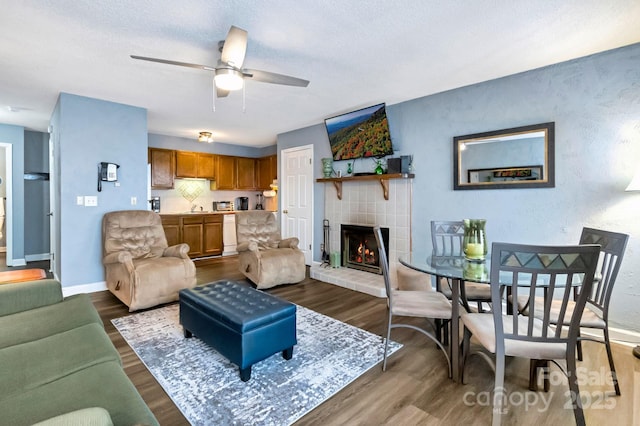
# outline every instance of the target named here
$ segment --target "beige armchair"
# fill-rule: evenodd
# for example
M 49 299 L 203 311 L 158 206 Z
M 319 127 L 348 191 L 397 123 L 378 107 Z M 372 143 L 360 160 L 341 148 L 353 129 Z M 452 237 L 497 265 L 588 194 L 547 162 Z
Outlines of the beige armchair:
M 177 300 L 179 289 L 194 287 L 196 283 L 196 272 L 194 262 L 188 257 L 189 245 L 183 244 L 168 247 L 160 216 L 156 212 L 140 210 L 107 212 L 103 218 L 102 227 L 103 249 L 103 263 L 105 267 L 106 281 L 108 289 L 133 311 Z
M 302 282 L 306 275 L 306 268 L 304 254 L 298 248 L 299 238 L 281 239 L 275 215 L 270 211 L 255 210 L 251 211 L 236 212 L 236 218 L 239 268 L 241 272 L 261 289 L 273 287 L 281 284 Z

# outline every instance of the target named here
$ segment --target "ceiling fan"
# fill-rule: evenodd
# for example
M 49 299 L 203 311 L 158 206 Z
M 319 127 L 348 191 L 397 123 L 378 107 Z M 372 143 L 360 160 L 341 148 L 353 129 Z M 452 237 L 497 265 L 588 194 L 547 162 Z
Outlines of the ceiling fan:
M 226 97 L 231 91 L 243 89 L 245 79 L 268 83 L 302 87 L 308 87 L 309 81 L 295 77 L 259 70 L 242 68 L 245 56 L 247 44 L 247 31 L 232 25 L 226 38 L 218 43 L 221 56 L 216 66 L 203 65 L 134 55 L 129 55 L 135 59 L 187 67 L 201 69 L 214 72 L 214 83 L 217 97 Z

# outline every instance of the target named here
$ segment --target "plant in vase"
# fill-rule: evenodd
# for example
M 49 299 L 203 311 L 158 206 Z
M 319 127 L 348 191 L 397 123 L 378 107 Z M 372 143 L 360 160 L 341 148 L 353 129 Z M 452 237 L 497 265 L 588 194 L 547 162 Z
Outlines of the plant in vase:
M 488 250 L 488 246 L 486 238 L 486 233 L 485 229 L 486 223 L 485 219 L 463 219 L 464 229 L 463 247 L 465 258 L 472 260 L 484 260 Z
M 375 169 L 374 170 L 376 174 L 384 174 L 384 169 L 383 165 L 384 163 L 382 159 L 376 159 L 374 161 L 376 165 Z

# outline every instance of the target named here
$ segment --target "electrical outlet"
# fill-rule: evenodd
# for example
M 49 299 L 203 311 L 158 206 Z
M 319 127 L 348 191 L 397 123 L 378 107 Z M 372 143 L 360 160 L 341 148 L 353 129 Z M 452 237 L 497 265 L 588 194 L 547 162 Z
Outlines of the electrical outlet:
M 97 196 L 85 196 L 84 199 L 84 206 L 97 206 Z
M 131 197 L 131 205 L 137 205 L 137 197 Z
M 84 204 L 84 197 L 82 196 L 77 196 L 76 200 L 76 204 L 79 206 L 83 206 Z

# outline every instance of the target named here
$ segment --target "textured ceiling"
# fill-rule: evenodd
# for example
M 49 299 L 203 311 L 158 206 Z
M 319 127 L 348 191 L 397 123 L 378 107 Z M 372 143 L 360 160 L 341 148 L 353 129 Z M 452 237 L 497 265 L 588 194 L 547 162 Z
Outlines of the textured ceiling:
M 381 102 L 391 104 L 615 48 L 640 42 L 640 0 L 463 0 L 453 1 L 431 0 L 310 0 L 257 1 L 253 0 L 0 0 L 0 123 L 14 124 L 45 132 L 59 93 L 64 92 L 147 108 L 149 132 L 191 138 L 204 129 L 212 132 L 216 141 L 252 146 L 275 144 L 276 134 L 323 122 L 326 117 Z M 246 112 L 242 112 L 242 91 L 217 100 L 215 113 L 212 109 L 212 75 L 205 71 L 133 60 L 130 54 L 212 65 L 218 60 L 217 42 L 225 38 L 231 24 L 248 31 L 248 46 L 244 66 L 305 78 L 312 83 L 305 89 L 249 81 L 246 85 Z

